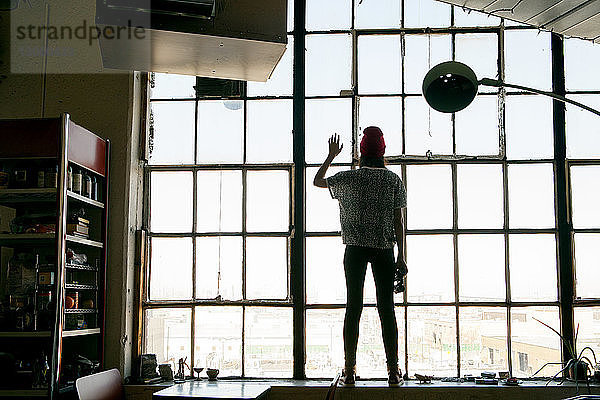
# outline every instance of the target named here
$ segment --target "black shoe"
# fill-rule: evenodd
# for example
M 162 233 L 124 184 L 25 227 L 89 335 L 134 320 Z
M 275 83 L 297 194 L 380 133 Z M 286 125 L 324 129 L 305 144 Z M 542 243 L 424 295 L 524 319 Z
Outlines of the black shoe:
M 351 368 L 346 368 L 342 370 L 342 375 L 340 379 L 340 383 L 344 386 L 355 386 L 356 376 L 355 366 Z
M 404 380 L 403 380 L 401 371 L 398 366 L 396 366 L 392 367 L 388 366 L 388 385 L 393 387 L 400 386 L 404 383 Z

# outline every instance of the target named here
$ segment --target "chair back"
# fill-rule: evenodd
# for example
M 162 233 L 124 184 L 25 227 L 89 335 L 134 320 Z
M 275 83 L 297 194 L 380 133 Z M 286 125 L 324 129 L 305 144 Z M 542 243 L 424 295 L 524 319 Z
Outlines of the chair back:
M 113 369 L 109 370 L 87 376 L 77 379 L 75 385 L 80 400 L 124 400 L 124 396 L 123 387 L 120 374 L 117 369 Z
M 326 395 L 325 400 L 334 400 L 335 394 L 336 389 L 338 384 L 341 377 L 341 373 L 338 373 L 338 374 L 333 380 L 330 385 Z

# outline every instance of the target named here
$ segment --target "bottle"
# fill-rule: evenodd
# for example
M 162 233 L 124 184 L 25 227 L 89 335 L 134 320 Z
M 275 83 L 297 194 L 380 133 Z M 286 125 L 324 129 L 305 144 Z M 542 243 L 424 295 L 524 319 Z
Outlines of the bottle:
M 99 200 L 98 193 L 98 181 L 96 177 L 94 176 L 91 177 L 92 183 L 92 189 L 91 193 L 92 193 L 91 197 L 92 199 L 97 201 Z
M 92 194 L 92 181 L 90 176 L 88 173 L 84 173 L 83 177 L 82 186 L 82 192 L 81 194 L 86 197 L 91 198 Z
M 55 167 L 51 167 L 46 170 L 45 177 L 45 187 L 50 188 L 55 188 L 57 187 L 58 165 L 53 166 Z
M 17 188 L 26 188 L 28 185 L 28 171 L 26 168 L 22 167 L 18 167 L 14 169 L 13 173 L 13 177 L 14 187 Z
M 75 168 L 73 172 L 73 192 L 80 194 L 82 193 L 82 187 L 83 179 L 82 172 L 79 168 Z
M 67 190 L 72 191 L 73 189 L 73 169 L 71 165 L 69 165 L 67 173 Z
M 44 188 L 45 186 L 45 170 L 42 168 L 40 168 L 37 173 L 37 188 Z
M 6 189 L 8 188 L 10 175 L 2 164 L 0 164 L 0 189 Z

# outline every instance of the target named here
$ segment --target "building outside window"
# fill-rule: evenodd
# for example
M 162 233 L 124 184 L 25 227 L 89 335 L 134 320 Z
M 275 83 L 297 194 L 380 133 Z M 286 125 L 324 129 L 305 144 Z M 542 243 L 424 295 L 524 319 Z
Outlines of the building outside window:
M 197 78 L 154 73 L 149 104 L 152 115 L 152 152 L 146 167 L 146 218 L 150 249 L 144 306 L 143 352 L 156 353 L 160 362 L 174 362 L 185 356 L 193 365 L 221 368 L 220 376 L 288 378 L 294 376 L 294 343 L 304 343 L 304 375 L 309 378 L 332 377 L 343 367 L 343 327 L 345 292 L 338 207 L 327 191 L 313 187 L 311 182 L 327 152 L 327 137 L 338 132 L 345 147 L 328 174 L 357 166 L 358 145 L 363 128 L 377 124 L 385 133 L 387 167 L 401 176 L 407 187 L 407 290 L 395 298 L 402 370 L 441 377 L 509 370 L 514 376 L 527 378 L 546 363 L 561 361 L 560 338 L 533 318 L 560 329 L 557 197 L 566 195 L 557 184 L 552 101 L 545 97 L 512 90 L 481 87 L 476 100 L 465 110 L 453 115 L 438 113 L 427 106 L 421 94 L 421 81 L 428 70 L 441 61 L 458 60 L 471 66 L 479 78 L 486 77 L 551 91 L 553 70 L 550 33 L 429 0 L 349 1 L 298 0 L 306 11 L 306 33 L 294 32 L 293 1 L 289 0 L 288 49 L 268 83 L 248 83 L 242 97 L 214 99 L 194 90 Z M 600 178 L 600 121 L 587 112 L 566 106 L 566 132 L 575 273 L 575 324 L 580 323 L 578 349 L 588 345 L 599 351 L 599 300 L 597 262 L 600 237 L 599 191 L 594 183 Z M 600 82 L 583 57 L 600 60 L 600 50 L 592 44 L 571 38 L 564 45 L 565 78 L 568 95 L 599 109 Z M 385 377 L 385 357 L 375 302 L 375 285 L 368 270 L 357 360 L 360 377 Z M 305 213 L 302 258 L 291 260 L 295 201 L 300 201 Z M 301 101 L 303 121 L 304 166 L 294 162 L 294 108 Z M 292 289 L 298 276 L 303 277 L 304 300 L 293 299 Z M 300 307 L 305 319 L 303 329 L 294 328 L 294 309 Z M 304 81 L 304 97 L 294 96 L 294 78 Z M 298 187 L 295 177 L 299 168 L 305 175 L 305 187 Z M 305 69 L 293 71 L 294 59 L 304 57 Z M 549 365 L 539 375 L 552 376 L 558 369 Z M 304 49 L 293 43 L 300 36 Z

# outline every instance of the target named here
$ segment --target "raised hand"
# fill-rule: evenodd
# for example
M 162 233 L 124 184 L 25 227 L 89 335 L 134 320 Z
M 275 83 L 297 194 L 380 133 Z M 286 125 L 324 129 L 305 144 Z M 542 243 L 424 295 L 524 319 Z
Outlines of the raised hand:
M 332 159 L 336 157 L 342 150 L 343 148 L 343 144 L 340 144 L 340 139 L 339 135 L 335 134 L 330 137 L 328 141 L 329 149 L 329 157 Z

